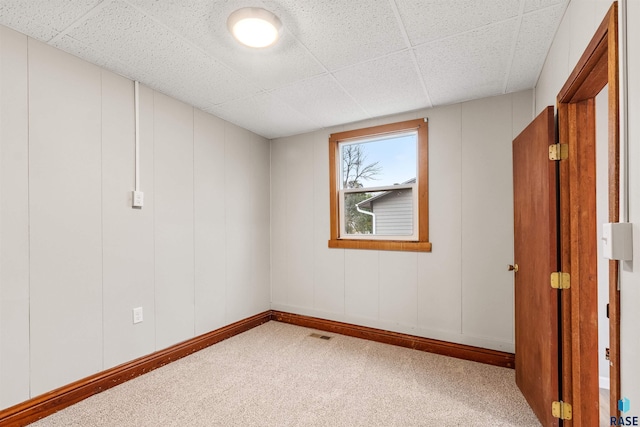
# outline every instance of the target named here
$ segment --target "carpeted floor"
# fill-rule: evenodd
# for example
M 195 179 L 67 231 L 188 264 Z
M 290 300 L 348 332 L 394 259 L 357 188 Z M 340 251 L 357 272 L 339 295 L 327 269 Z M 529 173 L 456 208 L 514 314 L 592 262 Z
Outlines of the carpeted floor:
M 516 386 L 513 370 L 486 365 L 299 327 L 272 321 L 90 398 L 33 424 L 34 427 L 55 426 L 136 426 L 244 426 L 489 426 L 536 426 L 540 425 Z M 313 332 L 333 337 L 329 340 L 311 337 Z

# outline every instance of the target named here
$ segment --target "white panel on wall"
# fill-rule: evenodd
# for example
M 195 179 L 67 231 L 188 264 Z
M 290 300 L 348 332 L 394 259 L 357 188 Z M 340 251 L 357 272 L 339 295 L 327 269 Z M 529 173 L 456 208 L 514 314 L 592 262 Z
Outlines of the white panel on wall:
M 534 118 L 534 96 L 532 90 L 524 90 L 526 91 L 517 92 L 510 95 L 512 100 L 512 138 L 515 139 L 531 122 Z
M 549 105 L 556 105 L 556 97 L 563 85 L 571 70 L 575 64 L 569 64 L 568 58 L 570 45 L 570 41 L 569 37 L 570 31 L 569 24 L 568 9 L 563 18 L 546 58 L 545 63 L 538 80 L 535 91 L 535 116 Z
M 255 244 L 261 241 L 256 218 L 262 216 L 268 220 L 269 214 L 269 203 L 259 203 L 253 192 L 256 185 L 254 171 L 254 154 L 255 146 L 252 133 L 237 126 L 227 123 L 225 127 L 225 176 L 224 187 L 226 216 L 227 284 L 226 290 L 227 300 L 227 324 L 255 314 L 246 302 L 252 300 L 252 295 L 257 277 L 255 271 L 259 255 L 254 249 Z M 268 192 L 268 180 L 262 188 Z M 261 222 L 262 227 L 268 228 L 268 223 Z M 268 276 L 268 271 L 266 271 L 264 281 Z M 265 300 L 267 296 L 266 289 L 264 294 Z M 264 250 L 268 250 L 268 245 Z
M 101 69 L 29 38 L 29 191 L 31 259 L 30 267 L 31 361 L 31 394 L 37 395 L 99 371 L 103 367 L 102 329 L 101 146 Z
M 153 92 L 146 87 L 140 86 L 140 175 L 141 189 L 146 197 L 143 209 L 133 209 L 131 198 L 135 183 L 135 156 L 134 85 L 132 81 L 103 70 L 102 75 L 102 211 L 103 233 L 103 296 L 104 318 L 104 370 L 153 352 L 155 345 L 154 275 L 153 196 Z M 144 321 L 134 326 L 132 312 L 135 307 L 143 307 Z
M 195 260 L 195 332 L 198 335 L 220 327 L 224 324 L 225 316 L 226 273 L 225 230 L 225 192 L 224 188 L 225 168 L 225 121 L 196 109 L 194 113 L 194 166 Z
M 585 50 L 594 34 L 597 27 L 604 17 L 604 15 L 596 20 L 595 13 L 595 4 L 594 0 L 573 1 L 569 3 L 566 10 L 565 15 L 568 19 L 570 24 L 570 37 L 568 63 L 571 70 L 575 66 Z
M 461 265 L 461 166 L 461 105 L 457 104 L 451 106 L 427 110 L 424 115 L 429 118 L 429 239 L 433 246 L 431 253 L 418 253 L 418 323 L 420 328 L 432 331 L 442 331 L 461 334 L 461 296 L 462 288 Z
M 344 293 L 346 318 L 353 322 L 357 323 L 357 319 L 362 319 L 372 321 L 378 321 L 380 314 L 380 296 L 379 251 L 369 250 L 344 250 L 345 254 L 345 288 Z
M 271 203 L 271 251 L 271 303 L 275 305 L 287 304 L 287 249 L 286 245 L 287 239 L 287 223 L 286 210 L 288 193 L 287 176 L 287 150 L 290 145 L 287 138 L 270 142 L 270 173 L 271 187 L 270 191 Z
M 496 349 L 513 351 L 513 277 L 506 267 L 513 259 L 513 216 L 511 143 L 512 139 L 512 108 L 510 95 L 472 101 L 462 104 L 462 271 L 463 291 L 462 296 L 463 334 L 478 337 L 491 337 L 498 341 L 504 341 L 505 347 Z
M 315 215 L 328 214 L 328 209 L 324 211 L 314 208 L 313 173 L 313 157 L 314 153 L 313 134 L 306 134 L 297 137 L 297 142 L 288 146 L 287 157 L 287 173 L 286 180 L 288 192 L 285 215 L 287 219 L 286 230 L 286 242 L 288 254 L 287 265 L 288 274 L 287 287 L 287 294 L 288 302 L 291 306 L 310 308 L 314 307 L 314 288 L 313 284 L 314 258 L 313 243 Z
M 379 287 L 380 291 L 379 304 L 379 317 L 381 321 L 391 325 L 402 325 L 416 328 L 418 322 L 417 261 L 417 254 L 412 252 L 379 251 Z
M 269 141 L 258 135 L 249 132 L 249 140 L 251 144 L 249 151 L 251 161 L 245 166 L 252 179 L 251 186 L 253 205 L 252 214 L 250 218 L 251 224 L 250 228 L 253 242 L 252 249 L 254 262 L 251 268 L 253 277 L 249 287 L 249 299 L 240 302 L 249 310 L 248 316 L 271 309 L 270 308 L 270 244 L 270 166 L 269 162 L 270 150 Z
M 194 336 L 194 209 L 193 140 L 193 108 L 178 101 L 156 92 L 154 96 L 154 165 L 155 259 L 156 349 L 161 349 Z
M 344 288 L 345 284 L 344 250 L 327 247 L 330 236 L 329 200 L 329 178 L 328 159 L 329 155 L 328 144 L 328 137 L 320 132 L 315 132 L 310 141 L 313 145 L 314 231 L 313 241 L 314 307 L 318 312 L 329 313 L 336 315 L 343 315 L 345 310 Z
M 28 154 L 27 77 L 27 37 L 0 25 L 0 111 L 0 409 L 13 405 L 29 398 L 29 235 L 28 212 Z

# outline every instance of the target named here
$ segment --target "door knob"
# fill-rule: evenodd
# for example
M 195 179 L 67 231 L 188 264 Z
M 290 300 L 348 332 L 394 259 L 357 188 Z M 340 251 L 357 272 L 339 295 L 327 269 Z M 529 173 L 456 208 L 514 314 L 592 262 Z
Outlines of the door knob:
M 514 264 L 514 265 L 509 264 L 508 267 L 508 271 L 513 271 L 517 273 L 518 271 L 518 264 Z

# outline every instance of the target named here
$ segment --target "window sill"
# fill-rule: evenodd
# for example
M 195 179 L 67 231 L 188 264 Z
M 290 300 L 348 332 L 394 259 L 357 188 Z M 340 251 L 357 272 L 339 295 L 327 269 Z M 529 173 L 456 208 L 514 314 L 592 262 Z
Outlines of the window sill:
M 328 248 L 357 249 L 382 250 L 395 251 L 431 252 L 432 248 L 432 244 L 429 242 L 407 241 L 385 240 L 376 240 L 332 239 L 328 241 Z

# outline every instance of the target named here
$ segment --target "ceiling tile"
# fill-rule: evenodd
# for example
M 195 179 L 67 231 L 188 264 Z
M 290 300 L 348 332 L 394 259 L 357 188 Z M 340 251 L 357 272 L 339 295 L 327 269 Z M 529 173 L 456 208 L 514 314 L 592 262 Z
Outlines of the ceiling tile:
M 397 0 L 325 0 L 319 1 L 273 0 L 0 0 L 0 23 L 42 40 L 100 66 L 141 82 L 154 89 L 269 137 L 284 136 L 370 117 L 401 113 L 433 105 L 447 104 L 531 87 L 535 82 L 546 55 L 549 44 L 569 0 Z M 263 7 L 278 14 L 284 26 L 279 43 L 262 51 L 241 47 L 226 30 L 226 19 L 232 11 L 246 6 Z M 415 49 L 407 52 L 404 30 Z M 423 81 L 429 97 L 424 92 Z
M 388 54 L 406 48 L 399 25 L 389 1 L 353 0 L 333 0 L 311 1 L 289 0 L 264 0 L 265 5 L 280 17 L 285 27 L 308 48 L 315 57 L 331 71 L 360 62 Z
M 564 11 L 564 5 L 557 6 L 524 15 L 521 23 L 507 86 L 507 92 L 513 92 L 534 87 L 541 71 L 543 63 L 540 58 L 545 58 L 553 39 L 558 22 Z
M 474 0 L 395 0 L 408 35 L 413 46 L 439 39 L 514 17 L 519 14 L 520 2 L 513 0 L 480 1 Z
M 163 25 L 147 17 L 137 9 L 123 2 L 116 1 L 103 7 L 100 11 L 69 31 L 69 36 L 102 52 L 107 56 L 131 67 L 131 72 L 124 75 L 142 81 L 153 87 L 159 86 L 163 87 L 163 92 L 182 100 L 189 99 L 191 104 L 201 108 L 258 93 L 259 89 L 248 80 L 238 75 L 185 40 L 177 37 Z M 135 70 L 140 70 L 144 73 L 140 76 L 135 75 Z
M 318 129 L 320 126 L 273 95 L 267 93 L 248 98 L 233 101 L 205 110 L 237 125 L 269 139 L 303 133 Z
M 331 75 L 323 75 L 275 90 L 273 94 L 306 116 L 311 118 L 324 128 L 338 124 L 360 120 L 370 117 L 339 85 Z
M 213 2 L 209 0 L 196 0 L 188 2 L 161 2 L 153 0 L 129 0 L 129 2 L 187 39 L 221 62 L 236 70 L 241 71 L 243 76 L 249 78 L 257 85 L 264 89 L 272 89 L 325 72 L 323 68 L 318 62 L 285 28 L 277 44 L 263 51 L 242 46 L 229 33 L 226 22 L 229 15 L 234 11 L 243 7 L 254 6 L 263 6 L 260 2 L 240 0 L 234 0 L 222 2 Z
M 525 0 L 524 13 L 530 12 L 536 10 L 552 6 L 562 4 L 563 6 L 567 4 L 569 0 Z
M 426 83 L 429 94 L 434 105 L 439 105 L 496 95 L 502 93 L 506 71 L 510 58 L 512 42 L 516 28 L 517 18 L 497 25 L 486 27 L 421 46 L 415 49 L 419 65 Z
M 51 45 L 106 69 L 125 76 L 135 76 L 138 80 L 144 73 L 135 69 L 130 65 L 121 62 L 104 54 L 104 51 L 98 51 L 92 47 L 70 37 L 65 35 L 49 43 Z
M 337 80 L 350 95 L 372 116 L 381 116 L 393 114 L 402 111 L 408 111 L 431 106 L 428 100 L 421 83 L 420 78 L 413 61 L 411 52 L 404 51 L 381 58 L 349 67 L 333 73 Z
M 19 0 L 1 0 L 0 5 L 0 24 L 7 26 L 43 41 L 48 41 L 101 2 L 103 0 L 33 0 L 29 1 Z

